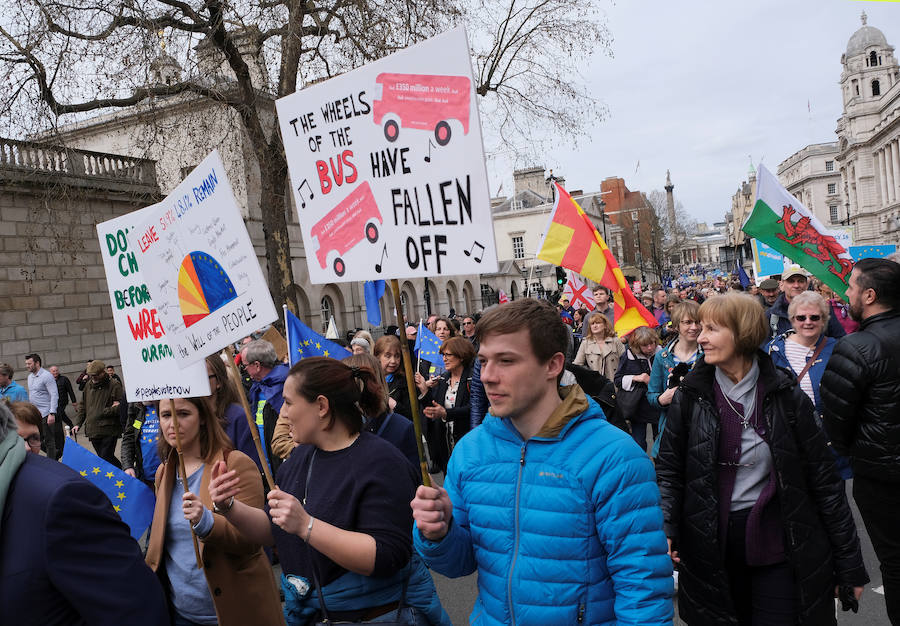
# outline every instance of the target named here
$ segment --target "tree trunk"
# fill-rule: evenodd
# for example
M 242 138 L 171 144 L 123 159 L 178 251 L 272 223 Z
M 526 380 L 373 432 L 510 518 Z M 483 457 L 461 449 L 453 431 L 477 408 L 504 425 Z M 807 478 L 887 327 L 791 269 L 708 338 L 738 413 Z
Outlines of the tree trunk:
M 287 205 L 284 193 L 287 176 L 287 165 L 280 142 L 272 142 L 279 144 L 276 149 L 269 149 L 266 154 L 257 154 L 260 172 L 261 191 L 260 202 L 267 263 L 267 276 L 270 291 L 277 308 L 285 303 L 294 314 L 298 314 L 296 302 L 291 296 L 291 286 L 294 282 L 287 224 Z

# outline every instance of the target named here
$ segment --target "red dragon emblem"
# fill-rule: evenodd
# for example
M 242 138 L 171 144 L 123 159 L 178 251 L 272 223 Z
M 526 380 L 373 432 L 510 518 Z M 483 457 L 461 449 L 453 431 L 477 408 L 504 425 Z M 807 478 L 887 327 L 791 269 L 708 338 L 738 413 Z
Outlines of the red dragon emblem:
M 776 221 L 784 226 L 784 234 L 776 233 L 777 237 L 788 243 L 801 249 L 824 265 L 828 265 L 828 271 L 835 275 L 845 283 L 853 267 L 853 261 L 839 256 L 846 251 L 841 244 L 832 236 L 819 233 L 813 226 L 809 217 L 801 217 L 795 224 L 790 219 L 796 212 L 791 205 L 784 205 L 782 218 Z

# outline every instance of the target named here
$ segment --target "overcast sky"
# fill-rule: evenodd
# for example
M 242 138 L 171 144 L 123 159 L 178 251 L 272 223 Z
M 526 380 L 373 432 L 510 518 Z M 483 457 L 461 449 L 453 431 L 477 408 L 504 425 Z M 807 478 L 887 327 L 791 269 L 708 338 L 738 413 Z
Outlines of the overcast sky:
M 746 179 L 751 155 L 755 165 L 761 161 L 774 173 L 781 161 L 808 144 L 836 140 L 835 128 L 842 111 L 840 88 L 841 56 L 851 35 L 861 26 L 860 13 L 865 9 L 869 24 L 883 31 L 890 45 L 900 46 L 900 2 L 832 0 L 762 0 L 743 2 L 620 0 L 616 5 L 604 4 L 613 41 L 614 58 L 596 55 L 582 72 L 597 96 L 608 106 L 608 116 L 576 150 L 563 146 L 549 153 L 543 165 L 566 177 L 568 189 L 598 190 L 603 177 L 623 176 L 629 189 L 647 192 L 663 188 L 667 169 L 671 170 L 675 196 L 698 221 L 721 221 L 740 182 Z M 488 160 L 492 194 L 502 182 L 504 195 L 512 191 L 512 168 L 526 165 L 497 158 Z

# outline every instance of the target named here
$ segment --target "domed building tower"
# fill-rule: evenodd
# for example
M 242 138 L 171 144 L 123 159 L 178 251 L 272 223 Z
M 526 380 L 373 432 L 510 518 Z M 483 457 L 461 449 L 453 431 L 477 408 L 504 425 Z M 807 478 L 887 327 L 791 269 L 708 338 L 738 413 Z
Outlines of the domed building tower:
M 861 16 L 862 25 L 849 39 L 846 51 L 841 58 L 843 68 L 840 81 L 844 111 L 837 126 L 840 173 L 844 202 L 841 213 L 842 221 L 854 225 L 854 243 L 859 244 L 895 242 L 900 234 L 900 220 L 900 158 L 900 69 L 892 47 L 881 30 L 867 24 L 867 17 L 864 11 Z

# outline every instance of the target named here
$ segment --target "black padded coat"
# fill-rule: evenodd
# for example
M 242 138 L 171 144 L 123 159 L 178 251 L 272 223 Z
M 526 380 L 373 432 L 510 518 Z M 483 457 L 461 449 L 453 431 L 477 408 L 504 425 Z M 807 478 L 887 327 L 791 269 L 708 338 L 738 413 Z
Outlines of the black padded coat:
M 759 350 L 760 383 L 764 384 L 763 415 L 769 433 L 786 551 L 794 573 L 799 624 L 815 625 L 834 624 L 834 587 L 838 584 L 863 585 L 869 580 L 864 567 L 855 526 L 846 496 L 844 484 L 838 475 L 824 436 L 813 419 L 813 406 L 792 375 L 774 366 L 769 356 Z M 693 626 L 737 624 L 728 585 L 721 539 L 718 535 L 717 461 L 718 457 L 719 419 L 713 398 L 714 367 L 700 360 L 681 384 L 668 411 L 668 421 L 663 432 L 657 466 L 667 536 L 673 539 L 681 557 L 679 584 L 679 609 L 682 619 Z
M 881 481 L 900 483 L 900 353 L 900 311 L 871 316 L 862 322 L 858 331 L 839 340 L 826 367 L 820 387 L 825 427 L 837 453 L 849 457 L 855 474 Z

